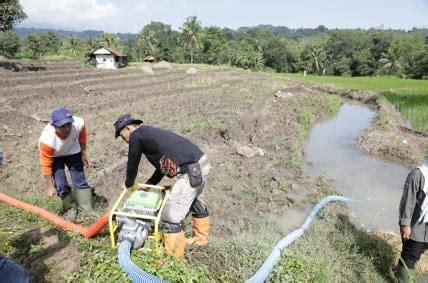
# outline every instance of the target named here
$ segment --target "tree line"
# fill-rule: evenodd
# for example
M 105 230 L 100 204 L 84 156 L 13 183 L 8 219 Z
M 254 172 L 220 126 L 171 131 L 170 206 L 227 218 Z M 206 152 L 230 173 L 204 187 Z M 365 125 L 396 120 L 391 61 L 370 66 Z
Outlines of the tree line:
M 410 31 L 371 29 L 371 30 L 350 29 L 342 30 L 337 29 L 331 30 L 323 26 L 312 29 L 293 29 L 263 25 L 251 28 L 244 27 L 237 30 L 215 27 L 203 27 L 196 16 L 188 17 L 178 31 L 172 29 L 170 25 L 160 22 L 152 22 L 142 28 L 136 37 L 123 40 L 117 34 L 105 33 L 95 37 L 82 38 L 72 35 L 62 38 L 52 31 L 30 33 L 21 38 L 11 30 L 14 24 L 26 17 L 22 9 L 15 17 L 1 18 L 0 47 L 0 54 L 9 57 L 25 57 L 36 58 L 46 55 L 61 55 L 74 58 L 89 58 L 90 53 L 102 46 L 114 48 L 127 54 L 128 61 L 142 61 L 146 55 L 154 56 L 158 60 L 162 60 L 179 63 L 198 63 L 234 66 L 253 70 L 270 69 L 277 72 L 305 72 L 309 74 L 344 76 L 394 75 L 406 78 L 419 79 L 428 79 L 428 29 L 414 29 Z M 17 0 L 5 0 L 14 5 L 16 11 Z M 0 18 L 2 8 L 0 4 Z

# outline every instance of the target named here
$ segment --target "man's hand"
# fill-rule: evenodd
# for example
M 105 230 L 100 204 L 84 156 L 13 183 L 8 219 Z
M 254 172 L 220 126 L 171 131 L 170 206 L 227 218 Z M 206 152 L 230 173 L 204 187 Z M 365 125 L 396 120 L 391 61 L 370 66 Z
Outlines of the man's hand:
M 56 192 L 56 191 L 53 179 L 51 175 L 46 175 L 45 178 L 47 185 L 48 190 L 47 191 L 47 195 L 48 199 L 50 199 L 55 196 Z
M 136 187 L 135 184 L 130 187 L 128 187 L 124 184 L 126 183 L 123 183 L 122 188 L 122 189 L 127 190 L 131 192 L 135 191 Z
M 85 149 L 83 152 L 82 150 L 82 159 L 83 163 L 87 169 L 88 168 L 90 167 L 90 163 L 87 152 L 86 151 Z
M 400 230 L 402 241 L 405 241 L 409 239 L 410 237 L 411 231 L 411 227 L 409 226 L 401 225 L 400 228 Z
M 56 191 L 54 187 L 55 186 L 48 186 L 48 190 L 47 195 L 48 199 L 52 199 L 55 195 Z

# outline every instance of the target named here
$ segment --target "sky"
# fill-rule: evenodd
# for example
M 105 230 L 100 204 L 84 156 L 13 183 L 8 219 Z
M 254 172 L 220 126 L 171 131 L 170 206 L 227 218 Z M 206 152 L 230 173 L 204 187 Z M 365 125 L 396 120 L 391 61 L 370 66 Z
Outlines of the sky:
M 188 16 L 196 16 L 204 27 L 211 26 L 226 27 L 234 29 L 244 26 L 255 26 L 261 24 L 269 24 L 277 26 L 286 26 L 290 28 L 314 28 L 321 25 L 331 28 L 388 28 L 409 30 L 413 27 L 428 28 L 428 0 L 257 0 L 118 0 L 19 0 L 28 17 L 18 26 L 25 27 L 51 28 L 81 31 L 86 30 L 102 30 L 106 32 L 137 33 L 147 24 L 153 21 L 160 21 L 171 26 L 176 30 L 180 27 Z

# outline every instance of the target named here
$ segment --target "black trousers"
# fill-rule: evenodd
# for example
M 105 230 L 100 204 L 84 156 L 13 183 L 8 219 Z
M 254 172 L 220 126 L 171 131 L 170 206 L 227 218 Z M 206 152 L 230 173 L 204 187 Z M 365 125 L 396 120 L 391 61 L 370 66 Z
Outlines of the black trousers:
M 401 258 L 409 269 L 414 269 L 416 263 L 420 258 L 423 252 L 424 253 L 428 248 L 428 243 L 423 242 L 419 242 L 409 239 L 403 242 L 403 246 L 401 254 Z M 403 266 L 403 261 L 399 260 L 398 264 Z

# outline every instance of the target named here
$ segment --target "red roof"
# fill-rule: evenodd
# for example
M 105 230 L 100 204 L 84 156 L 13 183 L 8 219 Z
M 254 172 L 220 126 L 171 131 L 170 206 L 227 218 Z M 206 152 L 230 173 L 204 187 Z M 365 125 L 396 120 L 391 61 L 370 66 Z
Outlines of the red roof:
M 119 57 L 125 57 L 127 56 L 123 53 L 113 48 L 109 47 L 105 47 L 106 51 L 107 50 L 113 54 Z

